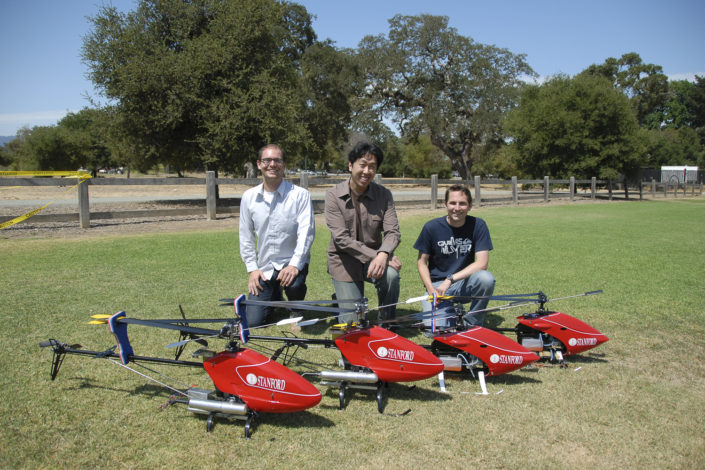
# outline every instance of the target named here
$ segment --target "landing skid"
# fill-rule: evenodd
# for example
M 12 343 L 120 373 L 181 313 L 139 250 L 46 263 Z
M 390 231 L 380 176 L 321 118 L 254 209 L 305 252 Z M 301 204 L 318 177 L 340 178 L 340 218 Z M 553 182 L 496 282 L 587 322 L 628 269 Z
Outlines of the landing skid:
M 387 385 L 385 382 L 379 381 L 375 384 L 364 384 L 345 381 L 334 382 L 322 381 L 321 385 L 338 388 L 339 404 L 339 409 L 343 410 L 346 406 L 346 393 L 348 389 L 375 391 L 378 411 L 380 413 L 384 413 L 385 403 L 385 398 L 384 389 Z
M 254 421 L 257 416 L 257 413 L 253 411 L 249 411 L 246 415 L 242 416 L 213 412 L 208 413 L 206 420 L 206 431 L 211 433 L 215 424 L 215 419 L 218 418 L 229 420 L 235 419 L 245 421 L 244 430 L 244 437 L 248 440 L 251 436 L 252 430 L 254 425 Z

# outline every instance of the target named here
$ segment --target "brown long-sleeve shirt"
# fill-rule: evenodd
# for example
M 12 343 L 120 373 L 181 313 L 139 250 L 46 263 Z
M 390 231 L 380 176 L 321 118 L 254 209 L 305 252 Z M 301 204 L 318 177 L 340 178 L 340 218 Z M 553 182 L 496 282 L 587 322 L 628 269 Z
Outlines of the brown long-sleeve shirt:
M 327 225 L 331 232 L 331 240 L 328 250 L 328 271 L 334 280 L 348 282 L 365 280 L 365 274 L 363 268 L 364 264 L 370 261 L 380 252 L 386 252 L 391 257 L 402 239 L 391 191 L 371 181 L 367 190 L 359 198 L 359 211 L 360 219 L 358 224 L 356 213 L 348 181 L 343 181 L 327 191 L 325 203 L 325 216 Z M 358 226 L 361 230 L 358 234 Z

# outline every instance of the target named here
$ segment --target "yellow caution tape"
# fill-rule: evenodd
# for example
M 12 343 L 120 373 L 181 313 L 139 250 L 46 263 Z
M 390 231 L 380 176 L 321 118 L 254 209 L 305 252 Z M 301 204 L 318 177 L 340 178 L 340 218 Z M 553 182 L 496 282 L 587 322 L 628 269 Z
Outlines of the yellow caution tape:
M 28 177 L 45 176 L 51 176 L 74 177 L 83 178 L 83 179 L 91 177 L 89 173 L 85 171 L 0 171 L 0 176 Z
M 79 178 L 79 182 L 73 186 L 65 190 L 64 193 L 74 189 L 91 177 L 89 173 L 80 171 L 34 171 L 0 171 L 0 176 L 63 176 Z M 0 230 L 7 228 L 28 219 L 44 209 L 55 201 L 51 201 L 43 206 L 13 219 L 0 224 Z

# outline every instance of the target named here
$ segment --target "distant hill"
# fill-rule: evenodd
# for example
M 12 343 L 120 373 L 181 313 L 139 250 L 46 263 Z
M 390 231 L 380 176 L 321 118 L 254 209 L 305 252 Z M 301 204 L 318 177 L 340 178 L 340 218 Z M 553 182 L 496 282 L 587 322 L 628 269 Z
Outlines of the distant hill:
M 15 136 L 0 136 L 0 146 L 4 145 L 9 142 L 15 138 Z

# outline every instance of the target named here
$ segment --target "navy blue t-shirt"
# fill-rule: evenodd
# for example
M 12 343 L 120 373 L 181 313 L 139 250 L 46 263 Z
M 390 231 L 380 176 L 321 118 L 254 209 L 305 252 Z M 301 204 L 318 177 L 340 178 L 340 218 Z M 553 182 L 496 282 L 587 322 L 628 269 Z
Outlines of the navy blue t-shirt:
M 432 282 L 445 279 L 449 275 L 455 273 L 474 262 L 476 252 L 493 250 L 493 248 L 488 228 L 484 220 L 470 216 L 467 217 L 464 225 L 457 228 L 450 226 L 445 217 L 433 219 L 425 224 L 414 246 L 418 251 L 429 255 L 429 269 Z

